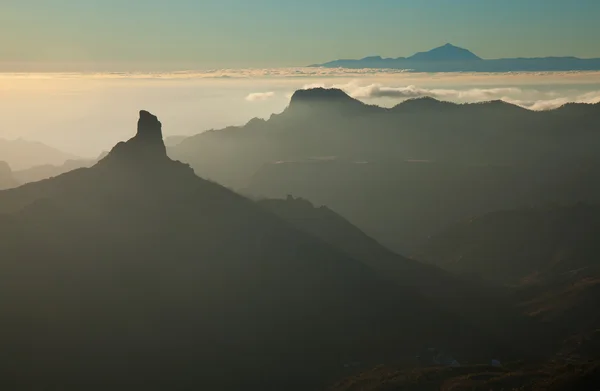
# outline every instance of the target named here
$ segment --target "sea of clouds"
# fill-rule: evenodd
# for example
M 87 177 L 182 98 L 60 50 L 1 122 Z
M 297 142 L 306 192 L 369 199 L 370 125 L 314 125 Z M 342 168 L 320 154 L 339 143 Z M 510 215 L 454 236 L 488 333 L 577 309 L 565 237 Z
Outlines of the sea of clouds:
M 315 87 L 340 88 L 353 98 L 372 104 L 390 107 L 408 99 L 428 97 L 461 103 L 502 100 L 533 110 L 549 110 L 571 102 L 600 103 L 600 72 L 472 73 L 418 73 L 396 70 L 304 68 L 279 68 L 275 69 L 223 69 L 158 73 L 0 73 L 0 117 L 4 120 L 0 131 L 0 138 L 23 138 L 42 142 L 81 156 L 95 156 L 133 134 L 139 109 L 152 111 L 161 119 L 165 136 L 195 134 L 232 125 L 241 125 L 255 117 L 266 118 L 285 109 L 296 90 Z

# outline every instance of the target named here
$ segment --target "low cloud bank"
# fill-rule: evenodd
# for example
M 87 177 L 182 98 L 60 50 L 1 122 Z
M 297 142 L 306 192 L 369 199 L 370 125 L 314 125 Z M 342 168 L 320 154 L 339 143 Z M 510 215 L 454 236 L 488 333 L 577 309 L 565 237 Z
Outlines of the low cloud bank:
M 344 91 L 353 98 L 364 100 L 386 98 L 400 101 L 409 99 L 426 97 L 462 103 L 468 103 L 495 100 L 501 100 L 533 110 L 547 110 L 554 109 L 569 103 L 584 103 L 593 104 L 600 103 L 600 91 L 570 94 L 556 91 L 539 91 L 535 89 L 526 89 L 518 87 L 471 88 L 465 89 L 431 88 L 424 88 L 413 85 L 403 86 L 388 86 L 378 83 L 366 85 L 362 85 L 356 82 L 352 82 L 347 84 L 329 85 L 318 83 L 306 85 L 302 89 L 319 88 L 338 88 Z
M 579 95 L 573 98 L 569 98 L 563 97 L 551 99 L 543 99 L 535 101 L 526 101 L 506 99 L 507 102 L 515 104 L 533 110 L 541 111 L 555 109 L 569 103 L 573 103 L 596 104 L 600 103 L 600 90 Z
M 270 91 L 272 92 L 262 92 L 252 93 L 246 96 L 245 100 L 249 102 L 251 102 L 264 101 L 272 98 L 275 96 L 275 92 Z

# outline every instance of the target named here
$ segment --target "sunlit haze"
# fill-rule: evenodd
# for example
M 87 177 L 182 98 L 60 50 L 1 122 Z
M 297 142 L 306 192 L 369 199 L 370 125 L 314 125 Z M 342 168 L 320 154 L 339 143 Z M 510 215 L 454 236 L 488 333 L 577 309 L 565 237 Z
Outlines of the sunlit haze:
M 321 86 L 342 88 L 353 97 L 368 103 L 389 107 L 406 99 L 427 96 L 458 102 L 473 102 L 501 99 L 537 110 L 555 108 L 569 101 L 592 103 L 600 101 L 600 80 L 597 73 L 485 74 L 419 74 L 391 71 L 347 70 L 324 70 L 309 68 L 224 70 L 209 72 L 134 74 L 125 73 L 111 74 L 0 74 L 0 115 L 3 119 L 0 138 L 22 138 L 43 142 L 69 152 L 86 157 L 93 157 L 110 148 L 118 141 L 131 136 L 131 123 L 140 109 L 147 109 L 161 114 L 165 136 L 190 135 L 231 125 L 242 125 L 254 117 L 267 118 L 272 114 L 281 112 L 288 105 L 290 96 L 296 89 Z

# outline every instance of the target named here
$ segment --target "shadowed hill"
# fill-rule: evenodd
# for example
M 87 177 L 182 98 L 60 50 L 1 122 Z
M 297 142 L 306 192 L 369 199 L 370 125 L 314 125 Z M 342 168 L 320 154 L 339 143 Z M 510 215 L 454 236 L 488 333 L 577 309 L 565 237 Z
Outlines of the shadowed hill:
M 600 365 L 597 361 L 577 364 L 552 363 L 535 366 L 526 366 L 512 363 L 505 367 L 493 367 L 488 365 L 470 366 L 459 368 L 430 368 L 406 369 L 380 366 L 355 376 L 342 380 L 328 389 L 330 391 L 383 391 L 394 390 L 419 391 L 585 391 L 595 389 L 600 379 Z
M 296 92 L 285 111 L 265 121 L 251 121 L 245 126 L 212 131 L 188 138 L 169 150 L 169 155 L 190 164 L 198 174 L 233 188 L 244 189 L 257 196 L 280 197 L 290 193 L 334 208 L 378 240 L 400 252 L 410 251 L 427 237 L 459 219 L 503 208 L 516 208 L 542 199 L 546 202 L 562 202 L 593 201 L 600 192 L 582 177 L 572 176 L 577 171 L 590 178 L 600 172 L 597 150 L 600 145 L 600 134 L 597 129 L 600 118 L 600 105 L 570 104 L 555 110 L 536 112 L 500 101 L 471 104 L 457 104 L 426 98 L 406 101 L 390 109 L 366 105 L 337 90 L 315 89 Z M 426 161 L 430 164 L 408 164 L 407 161 Z M 571 195 L 566 193 L 567 188 L 575 189 Z M 557 187 L 559 192 L 547 192 Z
M 497 340 L 504 340 L 507 346 L 514 346 L 515 350 L 536 351 L 539 355 L 551 348 L 551 342 L 544 333 L 539 332 L 540 325 L 527 319 L 520 314 L 521 310 L 514 308 L 514 300 L 506 291 L 497 287 L 483 284 L 453 275 L 436 267 L 403 257 L 389 250 L 368 236 L 341 216 L 325 206 L 315 207 L 307 200 L 290 196 L 285 199 L 265 199 L 258 201 L 258 205 L 274 213 L 299 229 L 320 239 L 360 261 L 377 272 L 386 279 L 402 286 L 407 287 L 434 301 L 476 327 L 496 336 Z M 505 333 L 510 328 L 510 334 Z
M 597 255 L 600 251 L 600 244 L 594 239 L 600 231 L 600 209 L 594 206 L 582 204 L 568 207 L 533 208 L 495 212 L 461 222 L 430 238 L 416 255 L 420 259 L 429 261 L 454 272 L 475 274 L 505 284 L 517 284 L 579 269 L 596 266 Z
M 387 278 L 404 286 L 409 286 L 420 291 L 424 295 L 435 299 L 439 302 L 455 294 L 464 298 L 468 295 L 469 288 L 462 286 L 460 280 L 456 279 L 449 274 L 436 267 L 403 257 L 389 250 L 367 235 L 341 216 L 325 206 L 315 207 L 307 200 L 290 196 L 285 199 L 266 199 L 258 201 L 258 205 L 272 212 L 304 232 L 308 233 L 343 251 L 351 257 L 364 263 Z M 471 295 L 476 291 L 473 285 Z
M 348 96 L 340 90 L 313 89 L 297 91 L 292 98 L 289 106 L 283 113 L 272 116 L 268 121 L 251 121 L 245 126 L 210 131 L 188 138 L 169 150 L 170 156 L 189 163 L 201 175 L 231 187 L 242 188 L 247 186 L 252 175 L 266 162 L 301 160 L 312 157 L 330 156 L 367 161 L 387 159 L 416 159 L 466 163 L 475 165 L 536 163 L 552 159 L 559 162 L 595 156 L 596 146 L 600 141 L 600 135 L 595 131 L 600 114 L 600 105 L 572 104 L 559 109 L 540 112 L 532 111 L 500 101 L 460 105 L 427 98 L 410 100 L 390 109 L 366 105 Z
M 400 356 L 407 356 L 426 345 L 447 346 L 460 354 L 488 354 L 485 349 L 497 350 L 492 341 L 411 289 L 386 282 L 368 266 L 223 187 L 196 177 L 190 167 L 167 158 L 157 118 L 141 111 L 136 137 L 118 145 L 96 165 L 0 193 L 0 232 L 5 240 L 0 243 L 0 305 L 3 321 L 0 383 L 8 389 L 115 390 L 152 389 L 188 390 L 202 388 L 217 390 L 310 389 L 337 375 L 346 362 L 374 363 Z
M 18 179 L 20 183 L 26 183 L 35 182 L 54 177 L 79 168 L 89 167 L 96 162 L 93 160 L 89 160 L 79 159 L 77 160 L 68 160 L 64 163 L 60 165 L 50 165 L 50 164 L 35 166 L 14 172 L 14 176 Z
M 600 248 L 597 238 L 600 231 L 600 207 L 580 203 L 569 207 L 534 208 L 496 212 L 458 223 L 430 239 L 417 254 L 418 259 L 430 261 L 450 271 L 480 277 L 490 281 L 514 285 L 517 289 L 515 298 L 523 312 L 545 324 L 555 327 L 558 340 L 564 340 L 563 354 L 597 359 L 600 349 L 598 334 L 600 319 L 596 309 L 600 294 L 600 266 L 598 259 Z
M 19 185 L 19 182 L 15 179 L 14 174 L 11 169 L 8 163 L 0 161 L 0 190 L 8 189 L 16 187 Z
M 14 140 L 10 140 L 0 139 L 0 160 L 7 162 L 11 166 L 13 170 L 21 170 L 41 165 L 60 165 L 68 160 L 77 158 L 76 156 L 63 152 L 39 142 L 28 141 L 20 139 Z

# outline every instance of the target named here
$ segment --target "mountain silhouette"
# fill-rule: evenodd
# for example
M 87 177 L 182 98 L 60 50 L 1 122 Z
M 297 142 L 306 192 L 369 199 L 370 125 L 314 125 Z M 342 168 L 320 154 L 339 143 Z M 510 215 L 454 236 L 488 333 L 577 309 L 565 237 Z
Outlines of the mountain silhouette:
M 414 61 L 477 61 L 482 59 L 466 49 L 460 48 L 449 43 L 443 46 L 430 50 L 431 51 L 417 53 L 407 58 L 407 60 Z
M 300 230 L 316 237 L 360 261 L 390 281 L 415 291 L 439 304 L 445 309 L 460 316 L 464 320 L 494 336 L 494 339 L 505 341 L 506 346 L 512 346 L 519 350 L 543 352 L 549 344 L 547 339 L 537 331 L 538 325 L 525 318 L 514 307 L 514 302 L 506 298 L 506 292 L 493 286 L 480 284 L 468 279 L 459 277 L 436 267 L 401 256 L 389 250 L 338 214 L 325 206 L 317 207 L 307 200 L 290 196 L 283 199 L 264 199 L 258 201 L 258 205 L 274 213 Z M 512 330 L 509 338 L 506 333 L 507 327 Z
M 28 141 L 21 139 L 12 140 L 0 139 L 0 160 L 7 162 L 14 171 L 21 170 L 41 165 L 60 165 L 71 159 L 79 159 L 74 155 L 68 154 L 39 142 Z
M 60 165 L 54 165 L 48 164 L 30 167 L 30 168 L 13 172 L 13 174 L 18 181 L 23 184 L 33 182 L 35 182 L 54 177 L 79 168 L 89 167 L 96 163 L 96 160 L 80 159 L 67 160 L 67 161 Z
M 470 51 L 448 43 L 440 47 L 424 52 L 417 53 L 409 57 L 385 58 L 378 56 L 372 56 L 357 60 L 353 59 L 336 60 L 310 66 L 317 67 L 336 68 L 340 67 L 361 69 L 366 68 L 374 68 L 403 69 L 418 72 L 506 72 L 529 71 L 573 71 L 600 70 L 600 59 L 596 58 L 584 59 L 573 57 L 512 58 L 490 59 L 482 59 Z
M 430 238 L 416 255 L 420 259 L 435 263 L 443 268 L 459 273 L 475 274 L 499 283 L 515 285 L 547 278 L 585 268 L 596 268 L 596 255 L 600 248 L 594 239 L 600 230 L 600 208 L 583 203 L 571 206 L 542 207 L 500 211 L 494 212 L 459 222 Z
M 0 190 L 8 189 L 16 187 L 20 184 L 15 178 L 13 173 L 8 163 L 0 161 Z
M 428 237 L 459 219 L 500 209 L 521 207 L 533 202 L 571 202 L 600 200 L 600 188 L 592 178 L 600 169 L 597 151 L 600 141 L 597 124 L 600 119 L 600 105 L 574 104 L 543 112 L 533 111 L 500 101 L 471 104 L 458 104 L 427 98 L 409 100 L 391 108 L 366 105 L 339 90 L 329 91 L 320 89 L 296 93 L 289 107 L 268 119 L 251 121 L 244 126 L 214 130 L 190 137 L 168 151 L 170 156 L 190 164 L 199 175 L 253 195 L 280 198 L 289 194 L 331 207 L 380 242 L 398 252 L 409 254 Z
M 465 356 L 494 348 L 492 339 L 410 288 L 386 280 L 361 261 L 296 227 L 251 201 L 215 183 L 198 178 L 190 167 L 166 156 L 159 119 L 142 110 L 135 137 L 118 144 L 92 168 L 80 168 L 57 177 L 0 192 L 0 229 L 4 239 L 0 244 L 0 303 L 3 319 L 0 383 L 8 389 L 115 390 L 152 389 L 188 390 L 202 388 L 219 390 L 260 389 L 309 390 L 343 374 L 345 362 L 373 363 L 392 358 L 411 356 L 412 352 L 430 344 L 446 346 Z
M 596 360 L 600 349 L 599 339 L 600 319 L 595 308 L 600 297 L 600 268 L 597 261 L 600 246 L 596 239 L 600 231 L 600 206 L 582 203 L 569 206 L 554 206 L 498 211 L 457 223 L 429 239 L 416 255 L 420 259 L 431 262 L 453 272 L 482 278 L 488 281 L 513 286 L 515 300 L 521 310 L 532 318 L 554 329 L 551 340 L 562 341 L 558 351 L 564 356 L 576 356 Z

